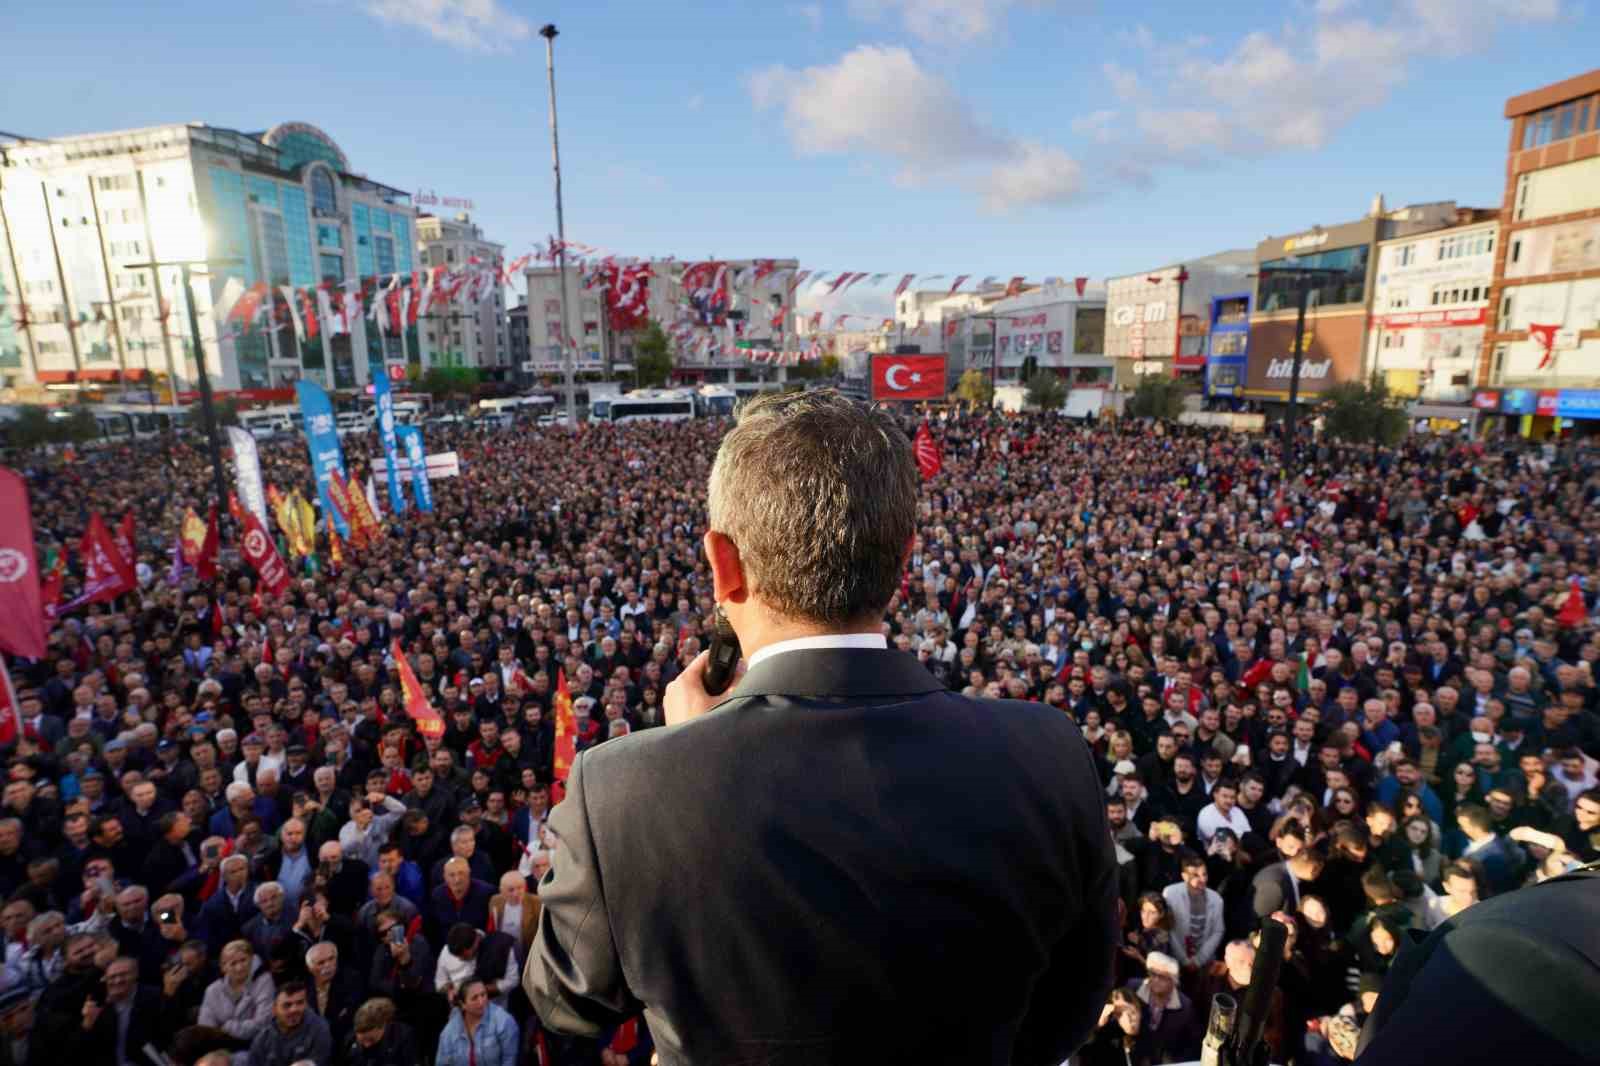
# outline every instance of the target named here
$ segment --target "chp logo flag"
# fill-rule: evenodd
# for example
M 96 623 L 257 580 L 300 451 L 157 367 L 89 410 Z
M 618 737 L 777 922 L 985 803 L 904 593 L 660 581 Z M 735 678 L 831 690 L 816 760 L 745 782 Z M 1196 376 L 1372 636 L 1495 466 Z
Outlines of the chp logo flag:
M 253 511 L 246 510 L 241 552 L 259 574 L 261 586 L 274 598 L 280 598 L 287 592 L 289 585 L 289 573 L 263 523 Z
M 872 398 L 873 402 L 933 400 L 942 398 L 945 394 L 946 358 L 945 354 L 917 355 L 876 355 L 872 361 Z
M 934 438 L 927 422 L 923 421 L 916 433 L 914 440 L 914 456 L 923 480 L 931 479 L 939 473 L 942 465 L 942 451 L 939 444 Z
M 13 470 L 0 468 L 0 649 L 16 655 L 38 659 L 45 655 L 47 633 L 30 506 L 25 480 Z

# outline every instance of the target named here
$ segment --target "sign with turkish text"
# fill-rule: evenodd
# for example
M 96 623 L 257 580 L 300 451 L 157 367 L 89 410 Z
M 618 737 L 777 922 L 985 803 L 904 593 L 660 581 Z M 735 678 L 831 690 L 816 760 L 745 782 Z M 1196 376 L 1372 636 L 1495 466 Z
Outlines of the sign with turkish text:
M 313 382 L 302 379 L 296 385 L 313 473 L 325 513 L 331 514 L 335 525 L 342 536 L 350 537 L 347 513 L 335 507 L 329 491 L 329 480 L 332 472 L 345 473 L 345 466 L 331 401 L 324 389 Z
M 271 597 L 280 598 L 287 592 L 290 580 L 288 571 L 262 521 L 253 511 L 246 510 L 243 536 L 241 540 L 241 553 L 256 571 L 259 577 L 261 586 Z

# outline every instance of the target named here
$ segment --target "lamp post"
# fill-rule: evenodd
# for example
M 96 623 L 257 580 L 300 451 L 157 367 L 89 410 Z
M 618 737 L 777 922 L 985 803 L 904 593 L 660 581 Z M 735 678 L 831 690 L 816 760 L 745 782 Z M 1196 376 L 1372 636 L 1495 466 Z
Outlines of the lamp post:
M 547 43 L 547 69 L 550 100 L 550 123 L 552 147 L 557 235 L 557 264 L 562 335 L 560 339 L 564 355 L 568 425 L 577 425 L 575 395 L 575 353 L 571 346 L 571 333 L 568 323 L 564 225 L 558 129 L 556 89 L 553 53 L 553 43 L 559 32 L 554 24 L 547 24 L 538 31 Z
M 185 291 L 191 340 L 194 349 L 204 428 L 207 437 L 212 467 L 215 496 L 219 514 L 227 512 L 227 494 L 213 394 L 209 379 L 192 286 L 193 267 L 196 263 L 207 265 L 207 260 L 189 261 L 155 261 L 126 265 L 130 269 L 150 269 L 154 271 L 164 267 L 180 267 L 182 284 Z M 234 260 L 216 261 L 209 262 L 230 263 Z
M 1295 264 L 1296 260 L 1290 256 L 1288 267 L 1262 271 L 1256 276 L 1260 279 L 1276 274 L 1287 274 L 1296 276 L 1296 319 L 1291 356 L 1291 370 L 1288 403 L 1283 434 L 1283 450 L 1286 466 L 1293 463 L 1296 438 L 1299 392 L 1305 343 L 1304 339 L 1305 325 L 1310 292 L 1318 279 L 1347 275 L 1348 271 L 1332 268 L 1302 267 Z

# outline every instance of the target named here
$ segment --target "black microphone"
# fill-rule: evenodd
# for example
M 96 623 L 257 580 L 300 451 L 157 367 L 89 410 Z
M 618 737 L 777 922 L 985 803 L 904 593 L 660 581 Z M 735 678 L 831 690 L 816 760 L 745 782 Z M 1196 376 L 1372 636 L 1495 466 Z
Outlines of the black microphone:
M 1269 917 L 1262 919 L 1259 942 L 1252 967 L 1251 980 L 1246 990 L 1240 1010 L 1232 1061 L 1240 1066 L 1250 1066 L 1256 1062 L 1268 1018 L 1273 993 L 1280 979 L 1288 931 L 1281 922 Z M 1266 1062 L 1266 1054 L 1260 1054 L 1259 1062 Z
M 716 610 L 714 628 L 709 648 L 709 659 L 704 675 L 704 690 L 710 695 L 719 695 L 727 689 L 732 680 L 738 662 L 742 653 L 739 639 L 721 607 Z

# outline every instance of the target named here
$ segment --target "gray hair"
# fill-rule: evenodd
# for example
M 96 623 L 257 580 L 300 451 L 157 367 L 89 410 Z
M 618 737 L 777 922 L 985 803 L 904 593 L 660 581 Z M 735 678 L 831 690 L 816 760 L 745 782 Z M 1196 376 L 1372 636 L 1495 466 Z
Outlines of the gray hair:
M 769 393 L 739 408 L 736 425 L 722 440 L 708 483 L 709 527 L 735 542 L 748 583 L 769 608 L 790 619 L 832 626 L 859 623 L 882 613 L 897 589 L 904 557 L 916 527 L 918 476 L 908 439 L 885 412 L 863 406 L 831 389 L 796 393 Z
M 253 795 L 254 791 L 248 783 L 236 781 L 227 785 L 225 792 L 225 799 L 230 803 L 239 798 L 246 795 Z
M 268 898 L 275 894 L 282 895 L 286 894 L 281 884 L 275 881 L 269 881 L 261 884 L 257 887 L 253 895 L 253 901 L 259 906 Z

